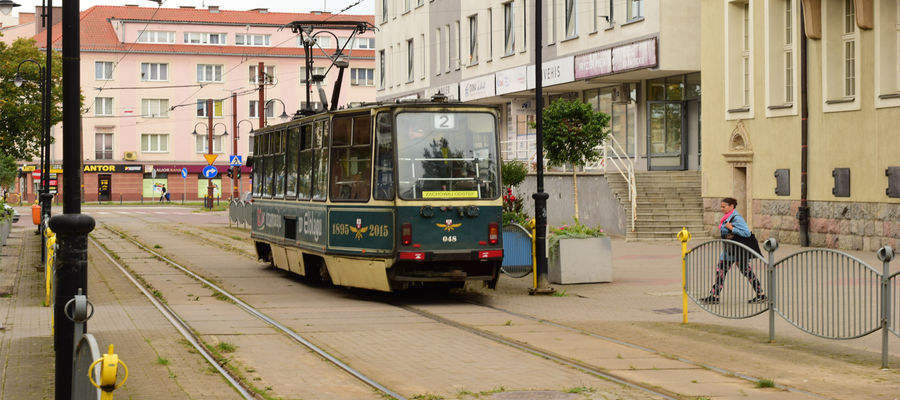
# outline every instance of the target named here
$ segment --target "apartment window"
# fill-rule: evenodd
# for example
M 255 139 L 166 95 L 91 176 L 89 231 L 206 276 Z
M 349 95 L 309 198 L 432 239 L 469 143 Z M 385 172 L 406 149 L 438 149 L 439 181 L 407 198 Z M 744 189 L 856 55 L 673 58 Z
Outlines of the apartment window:
M 223 65 L 197 64 L 197 82 L 222 82 L 223 80 L 222 73 L 223 69 Z
M 742 72 L 742 101 L 741 105 L 745 107 L 749 107 L 750 103 L 751 79 L 752 69 L 750 62 L 751 36 L 750 13 L 749 3 L 743 4 L 742 21 L 741 74 Z
M 435 32 L 436 49 L 441 49 L 442 45 L 443 37 L 441 28 L 437 28 Z M 442 59 L 443 59 L 439 52 L 434 59 L 436 59 L 435 64 L 435 75 L 440 75 L 442 71 L 442 67 L 441 63 Z
M 259 100 L 249 100 L 249 118 L 258 118 L 258 110 Z M 275 101 L 267 103 L 265 110 L 266 118 L 274 118 L 274 109 Z
M 414 53 L 414 40 L 410 38 L 407 42 L 407 82 L 410 82 L 414 80 L 414 66 L 415 62 Z
M 197 117 L 207 117 L 209 116 L 207 108 L 207 99 L 197 99 Z M 223 117 L 223 100 L 213 100 L 213 117 Z
M 259 85 L 258 66 L 256 65 L 250 65 L 249 68 L 249 84 Z M 268 65 L 270 66 L 265 66 L 265 84 L 272 84 L 275 80 L 275 66 Z
M 418 7 L 424 5 L 424 0 L 417 0 L 416 2 L 416 6 Z
M 113 62 L 101 61 L 97 61 L 95 64 L 95 80 L 112 80 L 113 68 Z
M 141 81 L 168 81 L 168 64 L 154 63 L 141 63 Z
M 784 28 L 783 52 L 784 66 L 784 100 L 785 104 L 793 102 L 793 19 L 792 0 L 785 0 L 783 5 L 784 13 L 784 20 L 783 24 Z
M 169 31 L 141 31 L 138 37 L 137 42 L 142 43 L 170 43 L 170 44 L 175 42 L 175 32 Z
M 195 136 L 195 151 L 198 153 L 209 153 L 208 140 L 208 136 L 205 134 L 199 134 Z M 213 153 L 217 153 L 220 154 L 224 153 L 223 148 L 224 136 L 220 135 L 213 135 Z
M 644 17 L 644 0 L 627 0 L 627 16 L 628 20 L 632 20 L 639 19 Z
M 566 38 L 572 38 L 577 36 L 576 19 L 576 0 L 566 0 L 565 7 L 565 19 Z
M 169 110 L 169 99 L 142 99 L 141 104 L 142 107 L 141 112 L 141 116 L 145 118 L 167 118 Z
M 856 31 L 855 10 L 854 0 L 844 0 L 844 26 L 842 39 L 844 58 L 843 66 L 844 97 L 853 97 L 855 94 L 856 70 L 855 63 L 856 63 L 855 50 L 856 45 L 855 36 Z
M 380 50 L 378 54 L 379 54 L 379 87 L 384 89 L 385 85 L 385 77 L 386 65 L 385 50 Z
M 332 41 L 331 43 L 332 38 L 327 36 L 321 35 L 316 37 L 315 36 L 315 41 L 318 46 L 324 48 L 332 48 L 333 46 Z M 298 38 L 298 42 L 300 40 L 299 36 Z M 302 47 L 302 42 L 301 45 Z
M 404 2 L 404 12 L 409 12 L 411 8 L 411 4 L 410 0 L 403 0 Z
M 446 41 L 445 43 L 447 51 L 446 53 L 447 55 L 446 72 L 450 72 L 453 64 L 453 55 L 452 36 L 450 24 L 445 26 L 446 36 Z
M 350 70 L 351 86 L 374 86 L 374 69 L 360 68 L 351 68 Z
M 488 33 L 489 37 L 488 44 L 488 60 L 491 60 L 493 57 L 493 12 L 492 8 L 488 8 Z
M 794 9 L 795 0 L 774 0 L 766 3 L 767 33 L 764 41 L 766 48 L 766 68 L 765 73 L 767 104 L 766 116 L 796 115 L 796 110 L 793 106 L 795 95 L 795 66 L 796 62 L 794 46 L 796 30 L 794 25 L 796 16 Z
M 388 5 L 390 1 L 391 0 L 382 0 L 381 3 L 382 16 L 382 20 L 383 22 L 387 22 L 388 18 L 388 10 L 389 12 Z
M 515 36 L 514 23 L 515 25 L 513 2 L 503 3 L 504 13 L 504 55 L 512 55 L 515 51 Z
M 227 44 L 226 37 L 226 33 L 197 33 L 186 32 L 184 35 L 184 44 L 194 44 L 217 45 L 223 45 Z
M 876 99 L 876 105 L 880 107 L 887 106 L 900 106 L 900 2 L 893 0 L 878 0 L 874 12 L 875 19 L 874 26 L 876 37 L 875 59 L 876 87 L 875 91 Z
M 375 49 L 375 38 L 353 38 L 353 39 L 346 37 L 339 37 L 338 40 L 338 47 L 346 49 Z
M 313 67 L 312 74 L 311 72 L 310 80 L 313 81 L 313 86 L 315 86 L 315 81 L 312 80 L 312 75 L 325 75 L 325 67 Z M 301 66 L 300 71 L 300 79 L 301 85 L 306 85 L 306 68 Z M 323 79 L 322 83 L 321 81 L 322 86 L 326 86 L 328 82 Z
M 113 133 L 95 133 L 95 160 L 113 160 Z
M 727 119 L 745 118 L 752 117 L 753 91 L 752 91 L 754 79 L 753 72 L 753 10 L 749 1 L 727 1 L 726 6 L 726 48 L 724 65 L 726 80 L 726 109 L 728 113 Z M 780 56 L 775 63 L 779 67 L 773 67 L 771 62 L 770 68 L 767 72 L 770 80 L 778 76 L 777 82 L 782 81 Z M 781 42 L 781 30 L 782 24 L 778 24 L 778 39 L 771 38 L 773 29 L 769 30 L 770 38 L 770 50 L 777 53 Z M 770 96 L 777 88 L 780 94 L 780 88 L 773 85 L 769 90 Z
M 461 65 L 462 49 L 462 40 L 460 20 L 455 22 L 456 34 L 456 45 L 457 43 L 456 52 L 455 67 L 458 71 Z
M 235 34 L 235 45 L 242 46 L 270 46 L 270 39 L 271 35 L 259 34 Z
M 144 153 L 168 153 L 168 134 L 141 134 L 141 151 Z
M 477 15 L 473 15 L 468 18 L 469 28 L 469 48 L 468 65 L 474 65 L 478 63 L 478 20 Z
M 558 18 L 557 9 L 557 4 L 556 0 L 550 0 L 551 28 L 548 40 L 548 44 L 554 44 L 556 40 L 557 36 L 557 16 Z
M 96 97 L 94 107 L 96 117 L 97 116 L 113 116 L 113 98 L 109 97 Z

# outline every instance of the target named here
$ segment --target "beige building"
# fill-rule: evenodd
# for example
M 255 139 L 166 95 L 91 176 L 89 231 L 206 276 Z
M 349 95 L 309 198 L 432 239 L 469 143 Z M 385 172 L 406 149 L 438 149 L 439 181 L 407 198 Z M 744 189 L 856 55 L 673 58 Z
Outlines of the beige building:
M 802 41 L 807 47 L 806 67 L 808 122 L 807 198 L 810 212 L 809 237 L 812 246 L 873 250 L 887 244 L 896 247 L 900 231 L 900 59 L 900 0 L 702 0 L 702 82 L 705 89 L 702 108 L 703 188 L 706 222 L 711 225 L 717 217 L 719 198 L 726 196 L 737 197 L 740 209 L 760 239 L 775 237 L 786 243 L 799 243 L 801 239 L 798 215 L 801 201 L 802 151 Z M 806 30 L 801 29 L 801 3 Z

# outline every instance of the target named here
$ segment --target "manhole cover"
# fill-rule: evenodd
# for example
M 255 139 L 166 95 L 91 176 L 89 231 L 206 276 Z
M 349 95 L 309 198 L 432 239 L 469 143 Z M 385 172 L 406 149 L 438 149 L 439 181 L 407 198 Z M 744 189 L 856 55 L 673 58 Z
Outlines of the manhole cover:
M 491 398 L 493 400 L 573 400 L 579 397 L 577 394 L 554 391 L 513 391 L 511 392 L 503 392 L 494 394 Z

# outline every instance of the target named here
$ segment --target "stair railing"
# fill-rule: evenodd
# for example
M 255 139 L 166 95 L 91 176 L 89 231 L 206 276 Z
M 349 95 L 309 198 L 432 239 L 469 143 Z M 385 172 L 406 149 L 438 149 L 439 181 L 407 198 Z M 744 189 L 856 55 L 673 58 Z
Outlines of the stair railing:
M 602 158 L 599 165 L 605 174 L 610 164 L 615 167 L 618 172 L 624 179 L 627 186 L 631 211 L 631 232 L 635 231 L 637 197 L 636 192 L 635 171 L 634 162 L 628 155 L 613 135 L 608 135 L 606 140 L 602 145 Z

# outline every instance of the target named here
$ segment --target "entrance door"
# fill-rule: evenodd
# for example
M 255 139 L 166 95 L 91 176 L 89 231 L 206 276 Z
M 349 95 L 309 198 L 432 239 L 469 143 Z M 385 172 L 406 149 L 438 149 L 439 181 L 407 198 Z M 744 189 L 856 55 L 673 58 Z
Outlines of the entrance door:
M 99 201 L 111 201 L 111 174 L 99 174 L 98 177 L 98 187 Z
M 687 146 L 682 145 L 686 143 L 685 114 L 685 102 L 679 101 L 647 101 L 648 111 L 648 169 L 653 170 L 685 170 Z

